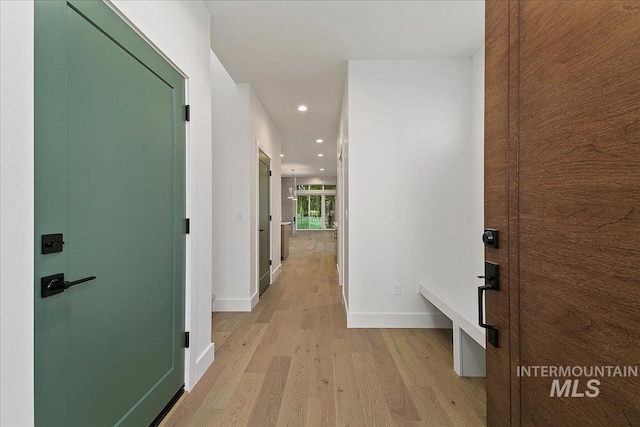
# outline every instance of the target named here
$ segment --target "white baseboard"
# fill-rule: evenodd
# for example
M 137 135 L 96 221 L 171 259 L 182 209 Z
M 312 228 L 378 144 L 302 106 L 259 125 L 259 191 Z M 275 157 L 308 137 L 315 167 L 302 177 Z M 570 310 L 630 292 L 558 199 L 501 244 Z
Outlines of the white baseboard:
M 252 299 L 246 298 L 215 298 L 213 305 L 213 312 L 250 312 L 252 309 Z
M 452 322 L 444 315 L 440 313 L 349 313 L 347 310 L 347 328 L 435 328 L 452 329 Z
M 253 309 L 259 301 L 259 295 L 257 290 L 251 298 L 251 303 L 250 301 L 251 306 L 251 310 L 253 310 Z
M 342 301 L 345 308 L 345 312 L 348 317 L 349 312 L 348 305 L 348 304 L 345 297 L 344 292 L 342 292 Z
M 196 363 L 196 383 L 201 379 L 204 374 L 214 361 L 215 351 L 215 344 L 211 343 L 203 353 L 197 358 Z
M 282 264 L 280 264 L 273 270 L 272 274 L 271 283 L 273 283 L 278 276 L 282 271 Z

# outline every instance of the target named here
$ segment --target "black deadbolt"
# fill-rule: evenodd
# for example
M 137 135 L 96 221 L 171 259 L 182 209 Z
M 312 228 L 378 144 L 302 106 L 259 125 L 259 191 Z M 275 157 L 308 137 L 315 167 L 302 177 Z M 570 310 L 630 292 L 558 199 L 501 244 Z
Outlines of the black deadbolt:
M 41 253 L 46 254 L 62 252 L 64 243 L 63 238 L 63 234 L 59 233 L 57 234 L 49 234 L 41 236 Z
M 482 239 L 486 247 L 497 248 L 499 243 L 498 236 L 498 230 L 494 229 L 485 229 L 485 230 L 482 236 Z

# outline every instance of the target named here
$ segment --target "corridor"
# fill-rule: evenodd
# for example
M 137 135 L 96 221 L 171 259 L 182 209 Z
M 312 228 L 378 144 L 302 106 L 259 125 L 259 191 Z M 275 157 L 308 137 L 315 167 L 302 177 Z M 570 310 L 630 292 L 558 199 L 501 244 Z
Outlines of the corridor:
M 188 396 L 184 397 L 163 422 L 167 426 L 242 426 L 301 425 L 400 426 L 485 425 L 485 378 L 459 378 L 452 369 L 451 330 L 405 329 L 347 329 L 335 261 L 335 242 L 332 231 L 297 232 L 291 239 L 290 257 L 283 263 L 283 271 L 261 297 L 255 309 L 249 313 L 214 313 L 212 320 L 212 340 L 216 345 L 215 362 Z

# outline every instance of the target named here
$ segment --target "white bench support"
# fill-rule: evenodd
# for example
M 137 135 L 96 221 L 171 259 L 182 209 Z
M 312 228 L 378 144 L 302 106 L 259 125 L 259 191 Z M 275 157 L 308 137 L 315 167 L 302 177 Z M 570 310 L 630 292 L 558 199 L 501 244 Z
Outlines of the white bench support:
M 471 288 L 460 286 L 449 285 L 439 289 L 420 283 L 420 294 L 453 321 L 453 363 L 455 372 L 460 376 L 467 377 L 486 377 L 485 330 L 477 326 L 477 308 L 475 304 L 474 295 L 475 288 Z
M 454 370 L 459 376 L 466 377 L 486 377 L 485 353 L 485 349 L 466 333 L 457 322 L 453 322 L 453 358 Z

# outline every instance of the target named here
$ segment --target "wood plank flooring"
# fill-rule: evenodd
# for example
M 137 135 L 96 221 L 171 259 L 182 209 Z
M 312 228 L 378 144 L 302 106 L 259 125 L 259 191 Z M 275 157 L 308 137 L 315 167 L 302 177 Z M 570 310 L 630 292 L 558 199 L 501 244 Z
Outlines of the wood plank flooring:
M 297 232 L 290 240 L 290 258 L 283 263 L 283 271 L 261 297 L 252 313 L 215 313 L 212 318 L 212 338 L 216 345 L 215 361 L 198 384 L 163 421 L 162 426 L 474 426 L 485 425 L 485 379 L 459 378 L 452 369 L 452 334 L 450 330 L 419 329 L 348 329 L 335 262 L 333 232 Z

